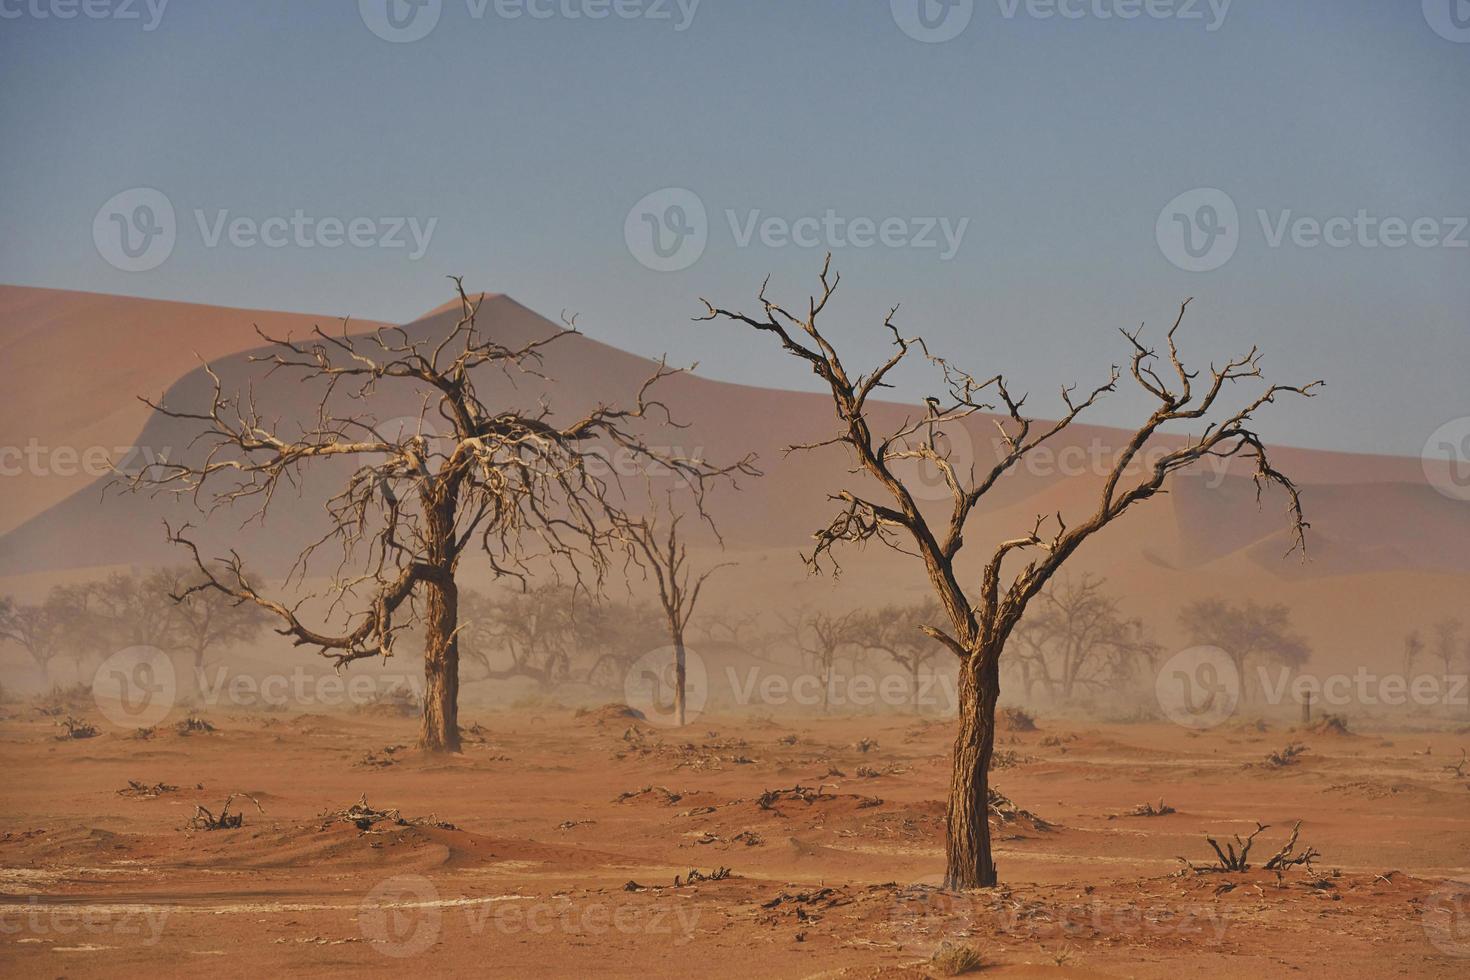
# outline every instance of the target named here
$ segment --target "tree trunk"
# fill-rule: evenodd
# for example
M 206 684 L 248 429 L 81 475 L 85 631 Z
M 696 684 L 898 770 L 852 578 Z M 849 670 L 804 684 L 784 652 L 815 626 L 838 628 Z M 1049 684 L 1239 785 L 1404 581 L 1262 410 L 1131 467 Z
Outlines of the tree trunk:
M 678 726 L 683 727 L 686 723 L 686 653 L 682 633 L 674 636 L 675 656 L 675 712 Z
M 205 649 L 201 644 L 193 652 L 193 665 L 196 684 L 195 701 L 202 708 L 206 703 L 206 680 L 204 668 Z
M 993 753 L 996 709 L 999 693 L 999 651 L 981 649 L 972 653 L 968 661 L 961 665 L 958 731 L 954 747 L 952 778 L 948 806 L 945 887 L 955 889 L 990 887 L 997 883 L 997 871 L 992 857 L 988 801 L 988 773 Z
M 454 485 L 430 484 L 422 492 L 424 507 L 427 562 L 434 570 L 434 575 L 423 580 L 425 644 L 424 658 L 425 686 L 419 749 L 430 752 L 460 752 L 461 746 L 457 716 L 457 701 L 459 682 L 458 615 L 458 590 L 454 579 L 455 567 L 454 545 L 457 498 Z
M 446 577 L 444 582 L 424 582 L 426 606 L 425 620 L 426 638 L 424 662 L 425 686 L 419 747 L 428 752 L 458 752 L 461 748 L 457 717 L 459 651 L 457 634 L 458 602 L 457 588 L 451 578 Z

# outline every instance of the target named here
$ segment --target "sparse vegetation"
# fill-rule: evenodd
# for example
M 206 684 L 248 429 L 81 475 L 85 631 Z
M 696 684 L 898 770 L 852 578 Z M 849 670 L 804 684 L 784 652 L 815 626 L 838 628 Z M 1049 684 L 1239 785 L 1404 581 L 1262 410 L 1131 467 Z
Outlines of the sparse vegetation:
M 958 976 L 974 972 L 983 968 L 985 962 L 979 952 L 969 945 L 944 943 L 931 956 L 929 962 L 930 967 L 943 976 Z

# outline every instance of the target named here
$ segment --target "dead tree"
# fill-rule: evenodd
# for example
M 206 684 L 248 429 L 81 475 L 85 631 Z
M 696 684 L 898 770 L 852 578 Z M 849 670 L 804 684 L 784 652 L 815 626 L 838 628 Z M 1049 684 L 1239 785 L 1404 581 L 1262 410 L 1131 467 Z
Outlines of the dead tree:
M 1453 617 L 1449 617 L 1435 623 L 1433 628 L 1435 636 L 1435 656 L 1440 660 L 1443 670 L 1443 677 L 1447 679 L 1452 675 L 1454 662 L 1460 654 L 1457 641 L 1458 634 L 1462 628 L 1461 620 Z
M 918 624 L 935 621 L 939 614 L 936 604 L 932 600 L 907 606 L 891 605 L 858 615 L 859 642 L 862 646 L 885 653 L 897 664 L 908 672 L 913 713 L 920 714 L 923 686 L 920 679 L 922 668 L 929 666 L 932 674 L 934 659 L 943 653 L 940 644 L 919 631 Z
M 706 582 L 715 571 L 733 564 L 728 562 L 717 564 L 697 573 L 690 567 L 687 546 L 680 531 L 680 525 L 685 515 L 678 511 L 671 493 L 666 508 L 651 506 L 646 516 L 626 522 L 625 531 L 633 561 L 651 575 L 657 588 L 659 604 L 664 614 L 674 655 L 674 704 L 678 726 L 686 724 L 686 629 Z
M 166 596 L 185 595 L 181 602 L 176 603 L 172 623 L 173 643 L 191 654 L 198 692 L 202 699 L 206 689 L 205 662 L 209 653 L 252 641 L 266 625 L 269 615 L 255 604 L 209 588 L 187 592 L 190 586 L 202 583 L 193 568 L 172 570 L 160 570 L 148 576 L 143 587 Z
M 61 653 L 69 615 L 60 602 L 51 600 L 36 604 L 16 604 L 8 596 L 0 600 L 0 640 L 11 642 L 27 651 L 45 679 L 49 678 L 50 662 Z
M 1300 668 L 1310 657 L 1311 651 L 1308 642 L 1292 629 L 1290 608 L 1284 604 L 1263 604 L 1250 599 L 1237 603 L 1217 598 L 1210 598 L 1190 603 L 1178 615 L 1180 626 L 1196 643 L 1213 645 L 1225 651 L 1234 664 L 1241 683 L 1242 694 L 1249 699 L 1254 688 L 1248 683 L 1247 666 L 1252 661 L 1277 663 L 1288 669 Z
M 214 388 L 210 404 L 190 410 L 146 401 L 160 415 L 198 425 L 196 459 L 156 462 L 124 482 L 131 490 L 189 496 L 209 512 L 236 505 L 254 506 L 248 519 L 263 523 L 275 495 L 297 484 L 311 464 L 333 459 L 355 462 L 345 485 L 325 502 L 331 529 L 304 547 L 287 578 L 304 584 L 309 560 L 330 541 L 341 553 L 322 625 L 304 622 L 301 605 L 266 594 L 235 551 L 217 560 L 206 560 L 185 527 L 167 529 L 171 540 L 190 551 L 203 579 L 178 595 L 179 599 L 209 588 L 257 604 L 281 619 L 280 633 L 342 665 L 393 654 L 395 638 L 408 627 L 421 625 L 426 680 L 420 746 L 429 751 L 458 751 L 459 618 L 456 573 L 465 550 L 478 545 L 496 574 L 525 581 L 533 566 L 553 565 L 581 583 L 601 584 L 615 541 L 621 494 L 617 478 L 604 476 L 600 456 L 613 451 L 669 473 L 693 490 L 692 499 L 702 508 L 706 480 L 748 469 L 746 461 L 724 470 L 650 448 L 640 430 L 647 425 L 672 424 L 667 408 L 651 394 L 657 382 L 676 372 L 659 361 L 629 408 L 599 406 L 578 418 L 557 421 L 545 403 L 535 410 L 485 404 L 477 389 L 486 376 L 545 378 L 540 370 L 545 347 L 575 332 L 574 320 L 564 330 L 515 346 L 503 345 L 476 325 L 479 306 L 454 279 L 462 312 L 452 329 L 438 339 L 416 340 L 399 327 L 357 336 L 314 329 L 305 341 L 260 335 L 270 348 L 249 361 L 323 392 L 315 417 L 280 424 L 257 407 L 253 392 L 227 394 L 212 367 L 204 366 Z M 393 431 L 371 410 L 375 394 L 389 385 L 408 389 L 421 399 L 417 425 Z
M 981 381 L 930 352 L 922 340 L 901 334 L 892 309 L 882 324 L 895 349 L 888 359 L 867 374 L 851 374 L 818 322 L 841 278 L 830 274 L 830 255 L 820 275 L 820 290 L 797 315 L 759 292 L 759 317 L 706 305 L 702 320 L 730 320 L 775 338 L 788 353 L 806 363 L 829 390 L 839 425 L 837 434 L 816 446 L 843 445 L 877 493 L 845 488 L 834 496 L 840 512 L 815 535 L 815 547 L 806 560 L 816 569 L 841 543 L 881 543 L 920 558 L 948 623 L 923 629 L 960 659 L 960 705 L 947 817 L 947 885 L 960 889 L 997 883 L 987 816 L 988 771 L 993 751 L 1001 653 L 1027 605 L 1083 543 L 1136 505 L 1163 491 L 1168 477 L 1202 459 L 1244 457 L 1254 460 L 1258 495 L 1269 484 L 1286 491 L 1294 548 L 1305 548 L 1306 523 L 1297 486 L 1269 462 L 1266 448 L 1249 421 L 1255 411 L 1286 394 L 1312 396 L 1320 381 L 1303 387 L 1271 385 L 1238 410 L 1213 413 L 1227 388 L 1262 376 L 1257 349 L 1212 370 L 1206 383 L 1185 366 L 1174 341 L 1188 305 L 1187 301 L 1166 337 L 1166 363 L 1139 339 L 1143 329 L 1123 334 L 1131 349 L 1130 375 L 1157 406 L 1127 439 L 1105 477 L 1096 510 L 1071 525 L 1060 515 L 1037 517 L 1033 527 L 996 544 L 970 596 L 955 569 L 969 520 L 988 492 L 1027 455 L 1065 430 L 1079 415 L 1116 386 L 1122 372 L 1115 365 L 1108 380 L 1080 398 L 1072 387 L 1061 390 L 1065 413 L 1055 422 L 1038 423 L 1022 414 L 1025 397 L 1013 398 L 1001 374 Z M 875 432 L 870 398 L 888 385 L 889 374 L 917 350 L 942 374 L 945 394 L 925 399 L 926 410 L 886 433 Z M 995 398 L 1005 411 L 995 419 L 1003 443 L 995 464 L 962 471 L 941 444 L 941 431 L 996 407 L 984 399 Z M 900 467 L 930 465 L 941 474 L 950 495 L 949 515 L 941 523 L 924 514 Z M 1174 423 L 1208 422 L 1200 433 L 1154 449 L 1147 461 L 1140 457 L 1157 433 Z M 1011 558 L 1025 562 L 1011 575 L 1005 566 Z M 1129 473 L 1142 463 L 1142 475 Z
M 1402 669 L 1403 674 L 1406 679 L 1413 677 L 1413 669 L 1416 662 L 1424 652 L 1425 645 L 1419 630 L 1415 629 L 1406 634 L 1403 645 L 1402 662 Z
M 1074 581 L 1059 577 L 1037 596 L 1036 603 L 1019 625 L 1014 635 L 1021 648 L 1012 655 L 1027 688 L 1028 701 L 1031 686 L 1039 681 L 1046 687 L 1054 703 L 1070 702 L 1082 687 L 1093 691 L 1115 689 L 1136 674 L 1140 665 L 1150 665 L 1158 658 L 1159 646 L 1148 637 L 1140 620 L 1124 618 L 1115 599 L 1106 594 L 1103 580 L 1086 574 Z
M 840 615 L 835 615 L 823 612 L 799 616 L 793 621 L 788 622 L 797 649 L 821 673 L 822 689 L 822 711 L 830 712 L 833 672 L 837 657 L 846 648 L 862 648 L 863 627 L 856 610 Z
M 571 677 L 574 632 L 578 615 L 574 588 L 564 583 L 549 582 L 522 590 L 508 590 L 492 597 L 466 590 L 460 596 L 460 649 L 463 656 L 483 667 L 483 679 L 501 680 L 522 676 L 533 681 L 545 692 Z

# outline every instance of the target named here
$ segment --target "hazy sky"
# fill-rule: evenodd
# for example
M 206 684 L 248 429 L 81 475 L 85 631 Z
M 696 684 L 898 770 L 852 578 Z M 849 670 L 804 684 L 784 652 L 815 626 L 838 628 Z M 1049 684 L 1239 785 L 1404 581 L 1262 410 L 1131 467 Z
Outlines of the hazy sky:
M 701 296 L 748 307 L 767 272 L 776 295 L 800 303 L 830 246 L 846 283 L 827 328 L 857 363 L 882 356 L 882 313 L 899 302 L 901 324 L 979 375 L 1005 370 L 1044 413 L 1060 381 L 1093 381 L 1126 352 L 1117 327 L 1165 327 L 1182 298 L 1197 297 L 1184 346 L 1204 362 L 1261 344 L 1272 380 L 1329 380 L 1323 399 L 1260 419 L 1271 438 L 1304 445 L 1416 455 L 1433 429 L 1470 411 L 1470 1 L 1458 0 L 911 0 L 316 0 L 0 0 L 1 282 L 402 321 L 446 301 L 448 273 L 551 315 L 572 309 L 588 334 L 632 351 L 700 362 L 704 374 L 765 385 L 810 386 L 812 377 L 761 339 L 689 321 Z M 1124 422 L 1138 404 L 1119 397 L 1096 418 Z

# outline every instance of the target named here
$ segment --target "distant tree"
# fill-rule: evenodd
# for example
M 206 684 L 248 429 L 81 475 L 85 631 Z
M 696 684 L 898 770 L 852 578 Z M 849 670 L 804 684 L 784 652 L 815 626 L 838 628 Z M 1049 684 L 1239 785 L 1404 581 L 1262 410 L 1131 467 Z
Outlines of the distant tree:
M 147 588 L 160 590 L 171 599 L 176 598 L 170 640 L 178 648 L 190 654 L 197 684 L 201 695 L 205 689 L 204 668 L 208 654 L 249 642 L 257 637 L 272 618 L 260 607 L 217 590 L 200 588 L 201 580 L 196 570 L 187 568 L 160 570 L 150 575 L 145 584 Z
M 1408 633 L 1405 637 L 1402 657 L 1403 673 L 1406 679 L 1412 676 L 1415 662 L 1424 653 L 1425 645 L 1419 630 L 1415 629 Z
M 935 622 L 940 614 L 936 602 L 931 600 L 908 605 L 891 604 L 872 610 L 857 613 L 855 625 L 856 641 L 864 647 L 882 652 L 907 672 L 912 710 L 917 713 L 921 712 L 921 673 L 926 666 L 933 672 L 936 660 L 946 652 L 940 643 L 922 631 L 922 624 Z
M 1217 598 L 1195 601 L 1184 608 L 1179 615 L 1180 625 L 1193 642 L 1217 646 L 1231 658 L 1241 679 L 1243 693 L 1248 697 L 1251 689 L 1246 672 L 1247 664 L 1269 662 L 1293 669 L 1301 667 L 1310 657 L 1310 647 L 1303 637 L 1292 630 L 1290 609 L 1284 604 L 1262 604 L 1250 599 L 1236 603 Z
M 51 662 L 63 654 L 70 615 L 64 604 L 55 597 L 36 604 L 19 604 L 9 597 L 4 597 L 0 602 L 0 640 L 11 642 L 25 651 L 44 675 L 48 675 Z
M 1450 617 L 1439 621 L 1434 625 L 1435 641 L 1434 655 L 1440 660 L 1445 678 L 1450 676 L 1453 670 L 1453 663 L 1461 656 L 1457 638 L 1464 625 L 1458 618 Z
M 670 493 L 666 507 L 651 506 L 642 518 L 626 520 L 623 528 L 633 560 L 652 580 L 656 588 L 656 598 L 665 619 L 667 635 L 673 648 L 673 679 L 674 709 L 677 726 L 686 724 L 686 632 L 706 582 L 712 574 L 732 563 L 720 563 L 698 570 L 691 566 L 687 546 L 680 529 L 685 515 L 679 512 Z
M 662 612 L 647 602 L 601 602 L 586 604 L 577 610 L 573 622 L 574 644 L 577 650 L 588 654 L 587 682 L 595 687 L 623 692 L 628 671 L 638 658 L 667 643 Z
M 819 672 L 822 688 L 822 709 L 829 712 L 834 667 L 837 659 L 844 650 L 851 652 L 862 648 L 863 632 L 861 618 L 855 610 L 841 615 L 836 615 L 823 612 L 801 613 L 788 623 L 795 646 L 810 665 Z
M 1141 620 L 1123 617 L 1116 600 L 1106 594 L 1104 580 L 1085 574 L 1075 581 L 1059 578 L 1043 591 L 1016 629 L 1016 637 L 1021 643 L 1018 660 L 1027 684 L 1043 683 L 1056 703 L 1072 700 L 1080 687 L 1095 691 L 1116 685 L 1134 675 L 1140 666 L 1154 663 L 1161 648 L 1148 637 Z
M 85 637 L 84 643 L 99 655 L 105 656 L 119 649 L 134 646 L 148 646 L 166 650 L 172 646 L 179 620 L 180 610 L 171 593 L 174 577 L 164 570 L 147 574 L 116 572 L 82 587 L 81 594 L 85 611 L 80 632 Z
M 508 591 L 492 596 L 467 591 L 460 596 L 463 607 L 462 648 L 466 657 L 482 666 L 485 679 L 529 678 L 545 691 L 571 678 L 576 616 L 576 589 L 563 583 L 548 583 L 521 591 Z

